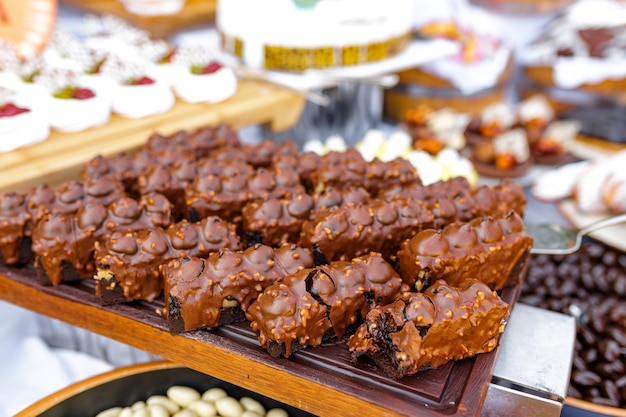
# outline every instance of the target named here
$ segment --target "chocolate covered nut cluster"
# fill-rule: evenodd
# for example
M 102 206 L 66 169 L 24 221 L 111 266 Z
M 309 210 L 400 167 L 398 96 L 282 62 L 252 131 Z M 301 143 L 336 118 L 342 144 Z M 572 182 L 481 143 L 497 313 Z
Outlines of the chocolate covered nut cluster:
M 302 226 L 306 220 L 310 220 L 318 213 L 332 207 L 336 207 L 346 203 L 364 203 L 370 196 L 364 188 L 350 188 L 343 190 L 328 186 L 324 191 L 311 194 L 301 193 L 291 194 L 282 198 L 272 198 L 253 201 L 245 206 L 242 211 L 242 228 L 247 234 L 250 242 L 257 242 L 272 245 L 277 245 L 283 242 L 290 242 L 297 243 L 300 237 Z
M 400 242 L 412 236 L 420 230 L 433 227 L 434 218 L 433 214 L 423 202 L 405 199 L 389 202 L 379 199 L 373 199 L 365 203 L 348 203 L 333 210 L 328 210 L 303 224 L 300 242 L 302 246 L 314 249 L 323 261 L 351 259 L 372 252 L 380 252 L 387 260 L 396 254 Z
M 14 265 L 20 263 L 20 257 L 23 261 L 22 249 L 26 231 L 26 225 L 31 217 L 27 207 L 28 202 L 24 195 L 14 192 L 9 192 L 0 196 L 0 254 L 5 263 L 9 265 Z
M 351 148 L 343 152 L 332 151 L 321 157 L 315 168 L 308 175 L 307 181 L 315 191 L 320 191 L 329 186 L 334 186 L 340 188 L 351 186 L 364 188 L 374 195 L 380 190 L 394 185 L 420 181 L 416 170 L 407 160 L 399 158 L 386 162 L 376 159 L 370 162 L 366 161 L 357 149 Z
M 348 342 L 349 349 L 356 361 L 361 357 L 369 357 L 388 376 L 395 379 L 414 374 L 420 370 L 439 367 L 452 360 L 458 360 L 494 350 L 503 331 L 510 311 L 509 305 L 500 299 L 497 294 L 484 284 L 475 280 L 469 279 L 454 287 L 441 280 L 436 282 L 423 293 L 415 293 L 407 292 L 390 304 L 378 306 L 370 311 L 362 324 Z
M 122 183 L 126 191 L 132 195 L 138 195 L 137 179 L 151 167 L 158 165 L 163 166 L 171 166 L 184 159 L 189 160 L 195 160 L 206 156 L 212 151 L 222 146 L 240 146 L 238 135 L 230 127 L 222 125 L 217 127 L 204 127 L 192 132 L 177 132 L 171 135 L 153 134 L 138 151 L 133 153 L 123 152 L 105 157 L 100 155 L 95 157 L 84 165 L 81 171 L 81 179 L 98 178 L 106 177 Z
M 73 214 L 86 204 L 95 203 L 107 205 L 125 195 L 123 188 L 119 183 L 105 179 L 83 181 L 68 181 L 54 188 L 44 184 L 32 188 L 25 193 L 8 192 L 0 195 L 0 247 L 5 263 L 9 265 L 24 264 L 32 262 L 31 239 L 32 233 L 38 221 L 49 213 Z
M 344 336 L 349 326 L 353 325 L 377 304 L 390 302 L 401 292 L 408 289 L 394 270 L 379 254 L 373 253 L 348 261 L 339 261 L 309 269 L 305 269 L 288 276 L 266 288 L 248 309 L 246 315 L 251 322 L 251 327 L 258 335 L 260 344 L 274 357 L 282 356 L 289 357 L 292 352 L 308 346 L 318 346 L 327 338 L 335 336 L 340 338 Z
M 95 273 L 94 257 L 94 248 L 97 242 L 105 241 L 114 231 L 130 231 L 144 229 L 150 227 L 168 227 L 171 221 L 171 205 L 165 197 L 159 194 L 148 194 L 137 201 L 129 197 L 122 197 L 108 206 L 96 202 L 88 203 L 80 208 L 75 214 L 47 213 L 37 224 L 32 233 L 32 249 L 36 256 L 36 262 L 44 271 L 48 281 L 53 285 L 59 285 L 62 281 L 83 278 L 90 278 Z M 64 274 L 63 268 L 72 266 L 75 274 Z
M 276 197 L 282 197 L 291 193 L 305 193 L 296 170 L 276 168 L 260 168 L 256 170 L 246 162 L 241 160 L 227 161 L 217 161 L 207 160 L 206 168 L 199 167 L 197 178 L 185 189 L 185 200 L 192 220 L 212 215 L 216 215 L 233 222 L 239 222 L 241 217 L 241 211 L 247 204 L 255 200 Z
M 476 218 L 468 222 L 455 222 L 441 229 L 430 229 L 421 231 L 412 238 L 403 242 L 398 258 L 402 277 L 414 290 L 421 291 L 431 283 L 441 278 L 454 287 L 468 277 L 472 277 L 488 285 L 496 291 L 504 287 L 513 268 L 532 245 L 532 238 L 526 233 L 521 217 L 511 210 L 507 213 L 496 217 L 487 216 Z
M 97 278 L 96 294 L 103 305 L 122 301 L 143 300 L 152 301 L 161 295 L 164 287 L 163 279 L 159 267 L 171 260 L 186 256 L 206 256 L 221 249 L 239 249 L 240 242 L 234 225 L 214 216 L 210 216 L 197 223 L 193 223 L 183 220 L 165 229 L 157 228 L 147 228 L 131 232 L 115 232 L 105 241 L 96 245 L 96 255 Z
M 194 257 L 186 257 L 174 260 L 162 266 L 161 271 L 164 277 L 165 285 L 166 314 L 170 331 L 176 333 L 197 329 L 202 327 L 211 328 L 245 319 L 243 313 L 263 289 L 286 276 L 313 265 L 311 251 L 286 243 L 276 248 L 259 244 L 253 245 L 242 251 L 225 249 L 212 253 L 205 259 Z

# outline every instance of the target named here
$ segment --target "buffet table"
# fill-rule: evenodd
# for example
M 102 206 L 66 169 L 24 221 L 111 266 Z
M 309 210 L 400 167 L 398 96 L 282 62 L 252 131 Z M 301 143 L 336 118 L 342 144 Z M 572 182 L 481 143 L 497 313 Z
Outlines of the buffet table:
M 346 354 L 331 343 L 319 349 L 300 352 L 290 359 L 272 358 L 259 349 L 251 330 L 246 325 L 232 325 L 212 331 L 199 330 L 179 335 L 169 333 L 161 313 L 164 302 L 122 304 L 102 307 L 93 293 L 94 284 L 88 282 L 52 287 L 39 284 L 34 270 L 0 266 L 0 299 L 8 303 L 0 305 L 21 329 L 8 325 L 0 329 L 0 339 L 11 340 L 0 349 L 12 373 L 24 372 L 30 378 L 18 379 L 0 395 L 0 417 L 12 415 L 34 400 L 70 383 L 119 366 L 161 358 L 170 360 L 319 416 L 367 415 L 402 416 L 525 416 L 529 415 L 560 416 L 567 396 L 576 332 L 575 318 L 516 302 L 499 347 L 495 352 L 425 373 L 408 382 L 397 382 L 371 375 L 370 371 L 348 368 Z M 0 155 L 0 191 L 22 191 L 45 180 L 52 185 L 76 178 L 81 165 L 95 156 L 135 150 L 153 133 L 171 134 L 179 130 L 226 123 L 238 129 L 261 126 L 272 132 L 283 132 L 297 123 L 306 105 L 302 97 L 276 85 L 257 80 L 241 80 L 236 96 L 218 105 L 179 103 L 166 114 L 134 120 L 114 116 L 105 127 L 74 134 L 53 133 L 49 139 L 37 145 Z M 554 205 L 541 203 L 529 196 L 525 221 L 568 223 Z M 518 286 L 504 295 L 517 301 Z M 529 264 L 521 263 L 517 273 L 523 276 Z M 4 339 L 2 331 L 18 336 L 12 339 Z M 65 4 L 81 6 L 82 2 L 66 0 Z M 23 388 L 33 389 L 22 396 L 16 394 Z M 52 360 L 30 361 L 38 357 Z M 199 2 L 189 1 L 196 7 Z

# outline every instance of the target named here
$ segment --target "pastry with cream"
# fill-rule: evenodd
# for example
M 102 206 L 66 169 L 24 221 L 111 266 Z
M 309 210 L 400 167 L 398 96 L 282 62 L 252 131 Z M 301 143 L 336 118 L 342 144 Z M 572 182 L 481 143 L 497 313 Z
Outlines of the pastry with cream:
M 180 68 L 173 82 L 173 88 L 177 96 L 187 102 L 195 103 L 202 102 L 215 103 L 223 101 L 234 95 L 237 89 L 237 79 L 233 70 L 219 62 L 208 48 L 187 46 L 178 48 L 172 59 L 173 64 Z
M 27 146 L 43 141 L 48 137 L 50 130 L 48 121 L 43 112 L 37 110 L 32 108 L 25 97 L 17 95 L 16 92 L 0 86 L 0 152 L 6 152 L 11 151 L 20 147 Z

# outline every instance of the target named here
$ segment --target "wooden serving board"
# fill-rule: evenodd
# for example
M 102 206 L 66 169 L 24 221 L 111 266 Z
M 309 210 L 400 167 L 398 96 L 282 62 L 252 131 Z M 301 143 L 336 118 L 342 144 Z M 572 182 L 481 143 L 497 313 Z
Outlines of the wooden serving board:
M 113 114 L 111 120 L 104 126 L 75 133 L 52 132 L 49 138 L 39 144 L 0 154 L 0 192 L 9 191 L 23 191 L 44 181 L 51 185 L 77 178 L 81 166 L 98 154 L 106 156 L 120 152 L 137 150 L 153 132 L 170 134 L 180 130 L 191 130 L 203 126 L 225 123 L 237 128 L 259 124 L 268 124 L 273 131 L 281 131 L 290 128 L 297 122 L 304 107 L 305 102 L 303 98 L 283 88 L 260 81 L 240 80 L 237 93 L 229 99 L 218 104 L 194 104 L 178 101 L 172 109 L 166 113 L 138 119 L 129 119 Z
M 400 380 L 393 380 L 380 373 L 375 367 L 365 364 L 356 367 L 351 361 L 345 340 L 329 341 L 318 347 L 305 349 L 292 354 L 289 359 L 273 358 L 260 348 L 257 338 L 247 323 L 225 326 L 210 331 L 199 330 L 178 335 L 170 335 L 162 312 L 164 307 L 162 300 L 153 303 L 139 302 L 102 307 L 94 294 L 94 284 L 91 280 L 62 284 L 56 287 L 42 286 L 33 267 L 14 268 L 0 265 L 0 298 L 36 312 L 97 333 L 274 399 L 319 416 L 355 416 L 370 415 L 394 417 L 408 417 L 479 416 L 481 411 L 490 382 L 497 351 L 444 365 L 438 369 L 423 371 Z M 525 257 L 515 268 L 501 297 L 512 305 L 517 299 L 522 281 L 528 268 L 529 258 Z
M 182 10 L 178 14 L 159 16 L 141 16 L 128 12 L 119 0 L 60 0 L 60 3 L 77 8 L 83 11 L 98 14 L 111 14 L 119 17 L 127 21 L 134 26 L 149 31 L 156 37 L 165 39 L 177 32 L 183 30 L 188 30 L 199 26 L 212 24 L 214 22 L 217 8 L 217 0 L 187 0 Z

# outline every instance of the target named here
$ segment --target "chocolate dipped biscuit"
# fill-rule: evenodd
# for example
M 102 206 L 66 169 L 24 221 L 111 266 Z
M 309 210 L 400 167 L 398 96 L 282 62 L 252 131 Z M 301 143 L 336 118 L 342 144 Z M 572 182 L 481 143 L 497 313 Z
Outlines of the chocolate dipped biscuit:
M 164 287 L 163 278 L 158 267 L 173 259 L 188 256 L 206 257 L 211 253 L 225 248 L 234 250 L 239 249 L 240 243 L 234 225 L 216 216 L 210 216 L 197 223 L 193 223 L 183 220 L 165 229 L 157 228 L 145 228 L 137 231 L 115 232 L 106 240 L 96 244 L 96 294 L 103 305 L 136 300 L 154 301 L 162 292 Z
M 286 276 L 313 265 L 312 255 L 309 251 L 291 244 L 284 244 L 275 249 L 265 245 L 258 244 L 241 251 L 225 249 L 212 253 L 205 259 L 194 257 L 186 257 L 173 260 L 161 266 L 165 284 L 164 295 L 166 306 L 166 315 L 170 332 L 177 333 L 202 328 L 211 328 L 245 319 L 244 312 L 263 289 Z
M 366 317 L 364 322 L 348 340 L 348 347 L 355 362 L 361 358 L 369 358 L 389 377 L 396 379 L 415 374 L 421 370 L 440 367 L 450 361 L 468 358 L 479 354 L 493 351 L 497 346 L 510 312 L 510 306 L 486 285 L 475 280 L 469 279 L 454 287 L 441 280 L 436 282 L 423 293 L 415 293 L 407 292 L 391 303 L 373 308 Z
M 245 315 L 250 320 L 252 329 L 257 333 L 261 345 L 273 357 L 283 356 L 289 357 L 291 353 L 308 346 L 317 346 L 331 337 L 341 338 L 355 325 L 378 303 L 389 303 L 400 293 L 408 288 L 391 266 L 379 254 L 372 253 L 349 261 L 339 261 L 326 265 L 302 270 L 283 279 L 267 287 L 250 306 Z
M 404 280 L 413 290 L 421 291 L 430 284 L 438 280 L 445 280 L 449 285 L 458 286 L 465 278 L 474 278 L 484 283 L 494 290 L 500 290 L 505 286 L 512 270 L 525 253 L 529 251 L 532 245 L 532 238 L 526 233 L 522 219 L 513 210 L 498 217 L 487 216 L 476 218 L 468 222 L 455 222 L 439 230 L 434 229 L 424 230 L 418 233 L 412 238 L 403 242 L 398 257 L 401 274 Z

